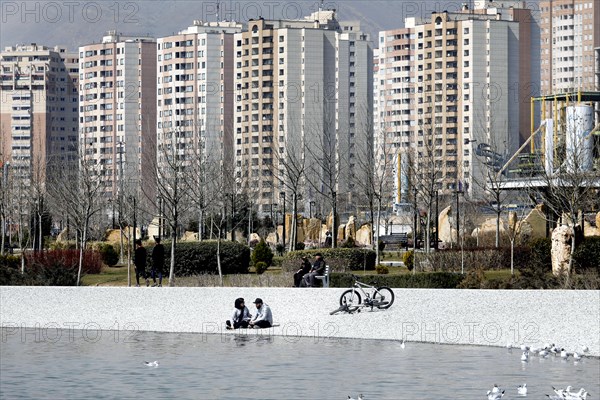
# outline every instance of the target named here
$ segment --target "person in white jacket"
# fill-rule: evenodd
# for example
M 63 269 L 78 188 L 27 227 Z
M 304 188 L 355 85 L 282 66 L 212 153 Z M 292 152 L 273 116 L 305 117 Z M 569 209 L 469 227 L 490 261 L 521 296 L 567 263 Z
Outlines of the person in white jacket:
M 249 326 L 251 328 L 267 328 L 271 327 L 273 323 L 273 319 L 271 310 L 268 305 L 263 303 L 262 299 L 258 298 L 254 301 L 254 303 L 257 309 L 257 315 L 250 321 Z
M 252 317 L 250 313 L 248 308 L 245 306 L 245 302 L 243 298 L 239 298 L 235 300 L 234 306 L 235 308 L 231 320 L 226 320 L 227 329 L 247 328 Z

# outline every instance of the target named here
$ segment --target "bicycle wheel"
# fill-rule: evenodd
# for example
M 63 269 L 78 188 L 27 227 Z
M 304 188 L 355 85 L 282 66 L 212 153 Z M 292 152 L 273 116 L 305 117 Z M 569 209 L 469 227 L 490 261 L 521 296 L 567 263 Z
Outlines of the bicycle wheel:
M 381 309 L 385 309 L 389 308 L 393 304 L 395 297 L 394 292 L 388 287 L 380 287 L 376 289 L 373 295 L 374 302 L 387 303 L 376 306 Z
M 342 294 L 340 298 L 340 306 L 346 305 L 350 312 L 356 311 L 359 307 L 361 303 L 361 297 L 359 293 L 350 289 Z

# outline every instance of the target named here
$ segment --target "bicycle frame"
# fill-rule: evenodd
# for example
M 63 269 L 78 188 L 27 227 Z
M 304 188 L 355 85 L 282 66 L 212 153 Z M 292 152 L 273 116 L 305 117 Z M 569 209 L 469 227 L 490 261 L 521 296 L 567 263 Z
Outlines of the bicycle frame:
M 366 284 L 355 279 L 355 281 L 352 287 L 353 293 L 357 291 L 357 288 L 359 292 L 360 291 L 364 298 L 363 303 L 360 305 L 364 307 L 369 306 L 371 305 L 367 304 L 367 300 L 371 300 L 372 299 L 374 294 L 378 292 L 376 287 L 371 285 Z M 368 293 L 362 288 L 367 288 L 371 289 L 370 293 Z

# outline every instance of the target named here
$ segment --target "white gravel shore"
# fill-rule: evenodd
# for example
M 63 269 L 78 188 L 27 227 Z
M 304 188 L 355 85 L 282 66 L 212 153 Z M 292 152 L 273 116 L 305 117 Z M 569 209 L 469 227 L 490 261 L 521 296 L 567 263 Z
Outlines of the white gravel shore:
M 247 330 L 249 334 L 267 334 L 323 338 L 332 337 L 429 342 L 439 343 L 502 346 L 506 344 L 540 346 L 546 343 L 553 343 L 570 351 L 581 351 L 584 346 L 588 347 L 590 356 L 600 356 L 600 291 L 523 290 L 473 290 L 395 289 L 396 301 L 390 309 L 349 314 L 341 313 L 332 316 L 328 313 L 337 308 L 342 289 L 248 288 L 208 288 L 26 287 L 0 287 L 0 323 L 3 328 L 2 335 L 19 334 L 38 335 L 42 341 L 50 329 L 128 330 L 230 334 L 223 322 L 231 317 L 235 297 L 244 297 L 252 313 L 256 312 L 252 303 L 259 296 L 272 308 L 276 327 L 264 330 Z

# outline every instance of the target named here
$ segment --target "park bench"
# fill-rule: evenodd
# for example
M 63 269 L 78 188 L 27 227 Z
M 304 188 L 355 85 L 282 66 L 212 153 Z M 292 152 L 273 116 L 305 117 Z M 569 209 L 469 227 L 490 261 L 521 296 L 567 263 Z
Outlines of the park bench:
M 329 286 L 329 280 L 330 268 L 327 264 L 326 266 L 324 275 L 319 275 L 315 276 L 315 278 L 323 281 L 323 288 L 328 288 Z

